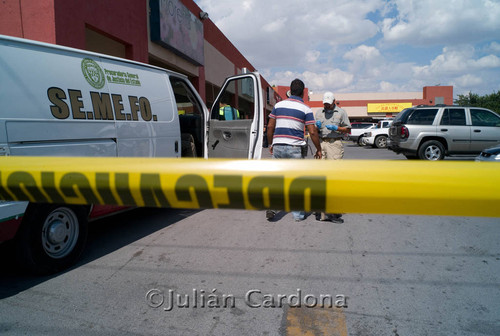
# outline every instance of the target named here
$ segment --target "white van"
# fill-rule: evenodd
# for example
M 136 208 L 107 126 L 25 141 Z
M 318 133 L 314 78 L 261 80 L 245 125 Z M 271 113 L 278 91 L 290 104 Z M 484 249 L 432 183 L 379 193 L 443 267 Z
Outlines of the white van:
M 0 155 L 37 156 L 199 157 L 206 158 L 214 157 L 259 159 L 261 154 L 264 110 L 260 77 L 258 73 L 247 73 L 226 79 L 210 113 L 186 76 L 146 64 L 81 50 L 0 35 Z M 16 253 L 22 264 L 35 271 L 45 273 L 57 271 L 74 263 L 84 248 L 87 232 L 87 221 L 122 210 L 121 206 L 78 206 L 63 204 L 31 204 L 27 202 L 0 201 L 0 242 L 15 239 Z

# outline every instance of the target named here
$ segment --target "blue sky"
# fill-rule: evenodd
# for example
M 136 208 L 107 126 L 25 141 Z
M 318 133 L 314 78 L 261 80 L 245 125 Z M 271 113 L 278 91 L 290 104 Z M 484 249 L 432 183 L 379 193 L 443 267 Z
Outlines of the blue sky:
M 421 91 L 423 86 L 434 85 L 453 85 L 455 98 L 460 94 L 471 92 L 482 95 L 500 91 L 500 0 L 317 0 L 194 0 L 217 26 L 272 85 L 288 85 L 293 78 L 301 78 L 310 90 L 320 92 L 328 91 L 341 92 L 382 92 Z

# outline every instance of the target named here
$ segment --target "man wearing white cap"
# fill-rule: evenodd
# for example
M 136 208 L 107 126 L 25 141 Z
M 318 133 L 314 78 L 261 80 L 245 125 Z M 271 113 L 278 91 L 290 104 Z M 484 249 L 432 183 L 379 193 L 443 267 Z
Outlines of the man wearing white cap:
M 344 146 L 342 142 L 343 134 L 348 133 L 351 126 L 347 113 L 335 104 L 335 98 L 333 92 L 325 92 L 323 99 L 324 109 L 320 111 L 317 111 L 315 115 L 316 125 L 318 127 L 322 153 L 322 158 L 325 159 L 335 160 L 342 159 L 344 154 Z M 316 216 L 318 220 L 327 220 L 337 222 L 343 222 L 340 214 L 329 215 L 322 213 Z

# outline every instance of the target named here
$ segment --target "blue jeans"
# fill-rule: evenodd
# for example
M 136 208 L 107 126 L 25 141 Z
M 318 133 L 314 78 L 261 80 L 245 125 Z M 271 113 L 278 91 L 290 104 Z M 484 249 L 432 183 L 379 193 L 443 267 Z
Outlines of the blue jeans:
M 302 148 L 299 146 L 292 146 L 276 144 L 277 145 L 273 145 L 273 158 L 278 159 L 303 159 L 302 152 Z M 301 220 L 305 219 L 305 211 L 292 211 L 293 216 L 295 220 Z

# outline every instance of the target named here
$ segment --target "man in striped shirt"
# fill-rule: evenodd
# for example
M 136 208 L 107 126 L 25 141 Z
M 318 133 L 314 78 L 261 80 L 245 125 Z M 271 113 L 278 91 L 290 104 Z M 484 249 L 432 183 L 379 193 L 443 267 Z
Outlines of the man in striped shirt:
M 322 159 L 322 153 L 317 129 L 315 125 L 315 120 L 314 115 L 310 107 L 305 105 L 303 99 L 305 85 L 300 79 L 296 79 L 291 82 L 290 89 L 291 96 L 286 100 L 278 102 L 274 107 L 270 115 L 267 130 L 268 143 L 271 144 L 270 151 L 274 158 L 299 159 L 304 159 L 303 154 L 302 147 L 306 146 L 305 135 L 305 126 L 316 149 L 316 153 L 314 157 L 318 159 Z M 292 211 L 295 220 L 298 221 L 305 219 L 305 211 Z M 275 211 L 269 209 L 266 213 L 266 218 L 269 220 L 274 219 Z

